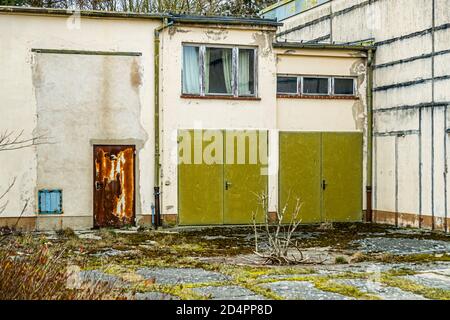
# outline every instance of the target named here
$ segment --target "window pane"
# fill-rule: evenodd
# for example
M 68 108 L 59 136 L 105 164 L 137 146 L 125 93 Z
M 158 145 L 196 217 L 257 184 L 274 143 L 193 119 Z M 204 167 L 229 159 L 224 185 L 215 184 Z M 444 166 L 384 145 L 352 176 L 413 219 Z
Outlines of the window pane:
M 341 95 L 354 95 L 354 79 L 334 79 L 334 94 Z
M 209 94 L 232 94 L 232 49 L 218 48 L 206 48 L 205 57 L 205 92 Z
M 280 76 L 278 77 L 277 78 L 277 93 L 284 93 L 297 94 L 297 77 L 286 77 Z
M 183 49 L 183 93 L 188 94 L 200 94 L 200 79 L 199 56 L 199 47 L 188 46 L 184 46 Z
M 328 94 L 328 83 L 329 79 L 327 78 L 320 78 L 304 77 L 303 80 L 303 93 L 306 94 Z
M 238 95 L 255 95 L 254 68 L 254 59 L 255 59 L 254 55 L 255 51 L 252 49 L 239 49 L 238 73 Z

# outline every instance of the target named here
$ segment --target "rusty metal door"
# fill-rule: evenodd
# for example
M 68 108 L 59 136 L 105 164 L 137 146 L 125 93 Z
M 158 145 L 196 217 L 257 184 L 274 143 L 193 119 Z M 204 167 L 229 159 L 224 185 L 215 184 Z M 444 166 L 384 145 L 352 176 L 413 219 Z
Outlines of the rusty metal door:
M 134 225 L 135 221 L 135 178 L 134 174 L 135 162 L 135 146 L 103 145 L 96 145 L 94 148 L 94 227 L 121 227 L 127 225 Z

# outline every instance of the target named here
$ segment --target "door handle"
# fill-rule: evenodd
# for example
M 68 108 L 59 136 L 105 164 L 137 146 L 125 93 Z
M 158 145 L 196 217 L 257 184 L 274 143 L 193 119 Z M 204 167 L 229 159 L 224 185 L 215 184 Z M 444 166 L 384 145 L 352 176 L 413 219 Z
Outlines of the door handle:
M 225 184 L 225 190 L 227 190 L 231 187 L 232 183 L 228 181 L 226 181 Z
M 322 189 L 325 190 L 327 185 L 326 180 L 322 180 Z
M 95 183 L 95 189 L 97 190 L 101 190 L 103 188 L 103 184 L 101 182 L 97 181 Z

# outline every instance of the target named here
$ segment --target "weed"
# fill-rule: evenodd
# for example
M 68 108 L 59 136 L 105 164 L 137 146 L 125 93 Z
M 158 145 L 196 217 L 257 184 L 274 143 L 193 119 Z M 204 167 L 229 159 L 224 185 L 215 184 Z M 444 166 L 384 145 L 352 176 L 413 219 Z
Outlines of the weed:
M 335 259 L 335 264 L 348 264 L 348 262 L 346 258 L 342 256 L 337 256 Z

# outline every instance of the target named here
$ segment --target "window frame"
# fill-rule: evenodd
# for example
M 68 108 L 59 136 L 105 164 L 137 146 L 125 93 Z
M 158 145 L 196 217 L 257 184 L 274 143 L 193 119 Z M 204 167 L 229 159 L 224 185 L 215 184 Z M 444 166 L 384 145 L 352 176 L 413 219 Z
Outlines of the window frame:
M 41 215 L 60 215 L 64 213 L 63 210 L 63 190 L 61 189 L 39 189 L 38 192 L 38 214 Z M 59 201 L 57 210 L 53 211 L 49 211 L 45 210 L 41 207 L 41 195 L 44 196 L 52 194 L 53 193 L 55 193 L 59 195 Z
M 258 48 L 254 46 L 234 45 L 212 44 L 182 43 L 182 61 L 184 61 L 184 52 L 183 48 L 186 46 L 197 47 L 199 48 L 199 79 L 200 87 L 199 94 L 195 93 L 188 93 L 183 91 L 184 72 L 183 68 L 184 62 L 181 63 L 181 96 L 204 97 L 208 97 L 212 98 L 217 97 L 242 98 L 258 98 Z M 225 49 L 232 49 L 232 71 L 231 82 L 232 90 L 231 94 L 225 93 L 206 93 L 205 83 L 206 55 L 206 48 Z M 254 93 L 247 95 L 239 94 L 239 87 L 238 83 L 239 79 L 239 49 L 253 50 L 254 52 L 253 66 L 254 86 Z
M 290 93 L 278 92 L 278 88 L 276 94 L 281 97 L 307 97 L 311 96 L 324 97 L 341 97 L 356 98 L 358 94 L 357 82 L 357 78 L 352 76 L 337 76 L 315 75 L 304 75 L 282 74 L 277 74 L 277 81 L 279 77 L 286 77 L 297 78 L 297 93 Z M 312 93 L 304 93 L 303 90 L 304 82 L 304 78 L 324 78 L 328 79 L 328 94 Z M 353 80 L 353 94 L 335 94 L 334 89 L 335 79 L 348 79 Z
M 340 76 L 336 77 L 332 77 L 332 95 L 335 96 L 339 96 L 352 97 L 357 95 L 357 86 L 356 84 L 357 82 L 355 77 L 349 77 Z M 336 94 L 335 91 L 335 80 L 337 79 L 352 80 L 353 82 L 353 93 L 351 94 Z
M 300 94 L 303 96 L 328 96 L 332 95 L 331 86 L 331 81 L 330 77 L 325 76 L 307 75 L 305 76 L 301 76 L 301 87 Z M 304 79 L 307 78 L 326 79 L 328 80 L 327 91 L 327 93 L 306 93 L 302 90 L 304 90 Z
M 277 95 L 287 95 L 285 96 L 294 95 L 299 95 L 301 91 L 301 86 L 300 88 L 302 81 L 301 76 L 284 74 L 277 74 Z M 282 92 L 278 92 L 278 79 L 279 77 L 290 78 L 296 78 L 296 93 Z

